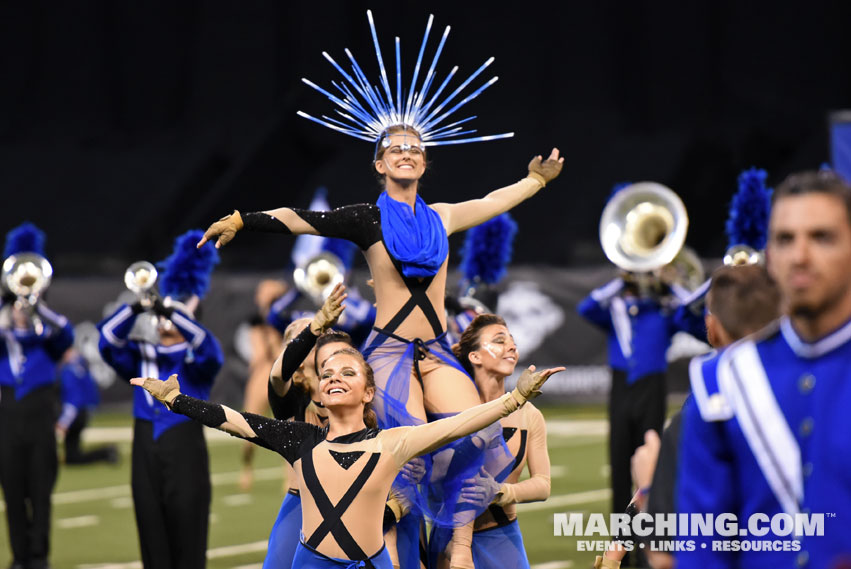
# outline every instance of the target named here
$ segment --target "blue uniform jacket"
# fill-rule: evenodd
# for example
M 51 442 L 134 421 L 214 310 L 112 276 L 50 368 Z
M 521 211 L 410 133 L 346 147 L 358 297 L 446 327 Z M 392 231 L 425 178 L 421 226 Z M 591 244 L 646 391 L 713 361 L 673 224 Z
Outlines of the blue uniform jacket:
M 100 331 L 99 347 L 102 358 L 126 381 L 134 377 L 147 377 L 165 380 L 172 374 L 178 374 L 182 393 L 201 399 L 208 399 L 214 379 L 223 364 L 223 354 L 217 339 L 202 325 L 176 310 L 170 319 L 187 341 L 170 346 L 166 346 L 127 339 L 137 317 L 129 305 L 124 305 L 97 325 Z M 188 417 L 172 413 L 142 388 L 134 386 L 134 417 L 139 420 L 152 421 L 154 438 L 158 438 L 168 429 L 182 422 L 191 421 Z
M 613 369 L 627 373 L 627 382 L 631 384 L 650 374 L 667 371 L 666 353 L 672 337 L 678 330 L 671 313 L 663 308 L 654 300 L 635 298 L 624 298 L 618 295 L 623 287 L 623 280 L 617 279 L 595 290 L 578 305 L 577 309 L 580 315 L 607 332 L 609 365 Z
M 36 389 L 53 384 L 57 378 L 56 364 L 73 342 L 73 327 L 66 318 L 50 310 L 43 304 L 38 304 L 37 312 L 44 325 L 42 333 L 38 335 L 34 330 L 0 329 L 0 385 L 14 388 L 15 398 L 19 400 Z
M 848 417 L 851 406 L 851 322 L 816 343 L 803 343 L 786 317 L 754 338 L 744 339 L 720 353 L 693 360 L 690 371 L 694 400 L 684 408 L 677 492 L 679 513 L 733 513 L 742 529 L 754 514 L 824 515 L 822 536 L 786 536 L 769 531 L 762 537 L 745 536 L 704 538 L 708 547 L 678 554 L 678 568 L 696 567 L 833 567 L 839 556 L 851 554 L 851 442 Z M 713 551 L 711 540 L 776 540 L 788 552 Z
M 361 297 L 356 288 L 348 288 L 348 295 L 345 303 L 346 307 L 337 324 L 334 328 L 348 333 L 357 345 L 361 345 L 366 339 L 372 329 L 376 315 L 376 308 L 371 302 Z M 299 289 L 291 288 L 271 305 L 267 318 L 267 323 L 275 328 L 283 335 L 287 327 L 291 322 L 303 318 L 312 318 L 316 312 L 294 310 L 293 306 L 301 296 Z
M 78 354 L 60 367 L 59 373 L 60 389 L 61 387 L 62 412 L 57 422 L 61 426 L 66 429 L 73 423 L 80 411 L 92 409 L 98 405 L 100 400 L 98 387 L 88 368 L 85 358 Z

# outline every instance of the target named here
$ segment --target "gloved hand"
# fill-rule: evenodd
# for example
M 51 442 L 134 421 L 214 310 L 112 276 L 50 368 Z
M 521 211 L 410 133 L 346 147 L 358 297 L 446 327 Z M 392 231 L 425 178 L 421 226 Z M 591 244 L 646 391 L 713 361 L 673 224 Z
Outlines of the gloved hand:
M 244 225 L 240 212 L 237 209 L 231 214 L 226 216 L 215 222 L 206 230 L 204 235 L 197 245 L 198 249 L 211 239 L 216 238 L 215 247 L 219 248 L 223 245 L 227 244 Z
M 560 173 L 563 165 L 564 157 L 559 158 L 559 151 L 555 147 L 548 158 L 544 162 L 540 155 L 533 158 L 529 164 L 528 169 L 529 172 L 528 176 L 538 180 L 544 187 L 549 182 L 556 178 Z
M 156 315 L 161 316 L 167 319 L 170 319 L 176 309 L 172 306 L 166 306 L 161 298 L 158 297 L 153 300 L 153 311 Z
M 519 403 L 523 403 L 540 395 L 541 393 L 540 389 L 549 377 L 557 372 L 564 371 L 565 367 L 551 368 L 536 373 L 535 366 L 531 366 L 523 371 L 512 394 Z
M 347 296 L 345 286 L 341 283 L 336 285 L 322 306 L 316 314 L 310 324 L 311 331 L 314 335 L 319 336 L 336 324 L 345 307 L 342 303 Z
M 501 488 L 501 484 L 497 481 L 482 467 L 475 477 L 463 480 L 459 501 L 475 505 L 479 509 L 485 509 L 493 500 Z
M 140 386 L 151 394 L 155 398 L 170 408 L 175 399 L 180 393 L 179 389 L 180 387 L 177 378 L 177 374 L 173 374 L 165 381 L 152 378 L 134 378 L 129 381 L 133 385 Z

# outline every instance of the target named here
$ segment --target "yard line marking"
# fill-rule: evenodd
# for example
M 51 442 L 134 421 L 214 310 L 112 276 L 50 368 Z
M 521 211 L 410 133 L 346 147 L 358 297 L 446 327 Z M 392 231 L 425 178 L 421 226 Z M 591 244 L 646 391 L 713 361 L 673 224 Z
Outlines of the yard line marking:
M 100 500 L 125 498 L 131 496 L 131 489 L 129 484 L 55 493 L 51 496 L 53 505 L 61 505 Z M 254 470 L 254 481 L 265 481 L 279 479 L 283 480 L 283 470 L 280 466 Z M 215 473 L 211 475 L 211 482 L 214 487 L 238 482 L 240 475 L 240 471 Z M 0 499 L 0 512 L 5 511 L 5 502 Z
M 99 516 L 93 515 L 85 515 L 77 517 L 60 519 L 56 520 L 57 527 L 61 529 L 67 529 L 85 527 L 97 525 L 100 523 Z
M 132 442 L 133 436 L 133 427 L 87 427 L 84 431 L 82 437 L 83 442 L 87 444 L 108 443 L 128 443 Z M 204 429 L 204 436 L 208 443 L 219 444 L 225 442 L 231 442 L 236 441 L 234 437 L 222 431 L 211 429 Z
M 223 503 L 228 506 L 241 506 L 250 504 L 254 501 L 250 494 L 235 494 L 223 497 Z
M 611 499 L 611 489 L 607 488 L 561 495 L 551 496 L 547 501 L 521 504 L 517 504 L 516 508 L 518 513 L 523 512 L 555 509 L 561 507 Z
M 609 428 L 608 421 L 603 419 L 595 420 L 558 420 L 552 419 L 546 421 L 546 427 L 548 436 L 561 437 L 586 436 L 604 436 L 608 434 Z
M 267 540 L 222 547 L 207 550 L 206 559 L 216 559 L 236 556 L 248 553 L 266 552 L 267 546 Z M 142 569 L 142 565 L 140 561 L 135 561 L 124 563 L 92 564 L 87 564 L 79 565 L 77 569 Z
M 531 569 L 568 569 L 573 567 L 573 561 L 553 561 L 539 564 L 531 565 Z

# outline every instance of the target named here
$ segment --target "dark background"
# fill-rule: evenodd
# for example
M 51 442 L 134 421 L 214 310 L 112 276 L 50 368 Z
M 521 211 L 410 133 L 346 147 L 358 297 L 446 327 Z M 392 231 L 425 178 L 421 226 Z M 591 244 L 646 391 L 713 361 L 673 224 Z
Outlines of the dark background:
M 828 158 L 826 112 L 851 105 L 849 2 L 738 2 L 733 0 L 593 2 L 511 2 L 509 10 L 494 2 L 323 2 L 170 0 L 137 2 L 106 0 L 73 2 L 10 1 L 0 3 L 0 230 L 5 231 L 28 218 L 48 232 L 47 252 L 59 275 L 120 274 L 131 260 L 165 258 L 177 233 L 206 224 L 235 208 L 250 210 L 289 205 L 305 207 L 317 185 L 329 187 L 332 205 L 375 200 L 379 188 L 370 173 L 371 145 L 322 128 L 295 115 L 298 108 L 315 115 L 330 112 L 332 104 L 300 82 L 302 76 L 328 87 L 337 74 L 320 54 L 325 49 L 340 62 L 349 46 L 370 77 L 378 77 L 365 10 L 373 9 L 386 61 L 392 61 L 392 36 L 401 36 L 404 75 L 408 80 L 429 12 L 436 15 L 431 51 L 445 24 L 453 27 L 438 69 L 441 78 L 457 63 L 464 78 L 491 55 L 499 82 L 460 112 L 479 116 L 474 125 L 484 134 L 515 131 L 513 140 L 432 149 L 422 193 L 428 201 L 458 201 L 479 196 L 523 177 L 529 157 L 557 145 L 567 158 L 561 178 L 513 213 L 520 226 L 514 262 L 563 266 L 602 262 L 596 231 L 600 212 L 614 182 L 652 179 L 669 185 L 681 194 L 691 215 L 689 242 L 701 255 L 719 257 L 727 243 L 722 228 L 738 171 L 753 165 L 768 169 L 772 185 L 791 171 L 817 167 Z M 273 270 L 286 264 L 291 238 L 242 234 L 224 253 L 223 269 Z

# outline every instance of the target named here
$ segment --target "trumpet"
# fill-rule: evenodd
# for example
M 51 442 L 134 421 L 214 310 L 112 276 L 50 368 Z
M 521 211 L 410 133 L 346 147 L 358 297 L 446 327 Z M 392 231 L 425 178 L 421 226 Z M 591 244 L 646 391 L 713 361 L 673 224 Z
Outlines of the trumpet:
M 51 264 L 42 256 L 35 253 L 23 253 L 9 256 L 3 263 L 1 280 L 3 286 L 17 297 L 15 304 L 17 308 L 27 312 L 36 334 L 41 334 L 44 329 L 42 321 L 36 312 L 36 306 L 40 298 L 49 286 L 52 278 L 53 270 Z
M 150 307 L 158 295 L 156 288 L 155 288 L 158 276 L 158 272 L 156 268 L 152 263 L 145 261 L 138 261 L 129 266 L 125 272 L 124 277 L 124 282 L 127 289 L 137 295 L 143 306 Z
M 345 279 L 345 266 L 339 257 L 329 252 L 323 252 L 312 257 L 302 266 L 297 267 L 294 272 L 294 281 L 297 288 L 312 299 L 317 305 L 321 305 L 338 283 L 342 283 Z

